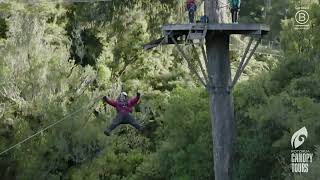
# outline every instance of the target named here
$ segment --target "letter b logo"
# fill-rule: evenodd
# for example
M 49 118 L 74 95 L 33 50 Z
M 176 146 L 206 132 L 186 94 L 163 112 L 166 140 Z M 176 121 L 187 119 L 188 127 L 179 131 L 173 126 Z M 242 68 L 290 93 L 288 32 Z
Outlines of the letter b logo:
M 297 23 L 303 25 L 301 24 L 306 24 L 309 20 L 309 15 L 307 11 L 303 10 L 298 10 L 300 11 L 297 11 L 295 15 L 295 19 Z

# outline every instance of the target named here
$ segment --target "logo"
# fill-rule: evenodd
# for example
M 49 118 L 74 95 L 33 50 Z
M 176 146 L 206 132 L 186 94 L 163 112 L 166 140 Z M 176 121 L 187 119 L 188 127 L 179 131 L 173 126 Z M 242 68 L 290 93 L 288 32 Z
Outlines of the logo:
M 297 11 L 295 15 L 295 29 L 309 29 L 310 25 L 310 21 L 309 23 L 310 17 L 308 12 L 308 8 L 303 7 L 299 7 L 295 9 L 297 10 Z
M 304 143 L 308 136 L 308 133 L 306 127 L 303 127 L 294 133 L 291 138 L 291 145 L 294 150 L 291 150 L 291 168 L 293 173 L 307 173 L 309 169 L 309 164 L 312 163 L 313 153 L 312 153 L 308 150 L 295 150 L 299 147 Z
M 291 144 L 292 148 L 296 149 L 297 148 L 303 144 L 308 135 L 308 133 L 306 127 L 304 127 L 300 129 L 294 133 L 291 139 Z

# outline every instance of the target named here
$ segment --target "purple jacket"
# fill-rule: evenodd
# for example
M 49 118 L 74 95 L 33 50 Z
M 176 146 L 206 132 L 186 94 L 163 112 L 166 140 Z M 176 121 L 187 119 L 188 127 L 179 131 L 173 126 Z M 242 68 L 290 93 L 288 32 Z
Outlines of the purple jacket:
M 118 101 L 107 98 L 105 99 L 106 103 L 107 103 L 112 106 L 115 107 L 118 113 L 122 113 L 127 114 L 132 113 L 132 107 L 133 107 L 139 102 L 140 98 L 141 97 L 137 96 L 131 99 L 129 99 L 127 103 L 125 102 Z

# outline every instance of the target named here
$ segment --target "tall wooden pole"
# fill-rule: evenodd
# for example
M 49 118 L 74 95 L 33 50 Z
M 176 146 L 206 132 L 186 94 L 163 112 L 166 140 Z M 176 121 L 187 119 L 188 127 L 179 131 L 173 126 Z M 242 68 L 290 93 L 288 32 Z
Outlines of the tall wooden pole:
M 212 121 L 212 130 L 214 150 L 214 166 L 215 180 L 231 180 L 232 154 L 235 130 L 234 116 L 233 99 L 230 93 L 229 87 L 231 83 L 231 73 L 229 57 L 229 35 L 223 32 L 215 33 L 212 32 L 207 34 L 206 41 L 206 47 L 208 59 L 208 73 L 210 81 L 209 85 L 211 117 Z M 205 0 L 205 13 L 209 19 L 209 23 L 228 23 L 228 18 L 227 14 L 230 10 L 225 6 L 228 4 L 228 0 Z

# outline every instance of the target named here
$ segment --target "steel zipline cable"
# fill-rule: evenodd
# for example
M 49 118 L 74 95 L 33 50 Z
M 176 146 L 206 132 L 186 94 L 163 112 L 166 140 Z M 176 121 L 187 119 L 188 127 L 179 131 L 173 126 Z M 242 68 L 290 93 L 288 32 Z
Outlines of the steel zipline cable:
M 65 120 L 69 117 L 75 114 L 80 112 L 85 109 L 89 108 L 90 106 L 95 104 L 100 98 L 99 96 L 99 98 L 95 98 L 92 102 L 93 102 L 93 104 L 89 103 L 88 105 L 84 106 L 78 110 L 73 112 L 72 113 L 65 116 L 59 120 L 58 120 L 44 128 L 38 131 L 32 135 L 19 142 L 4 150 L 0 152 L 0 156 L 15 148 L 20 145 L 33 138 L 40 134 L 44 133 L 43 132 L 48 130 L 58 124 Z

